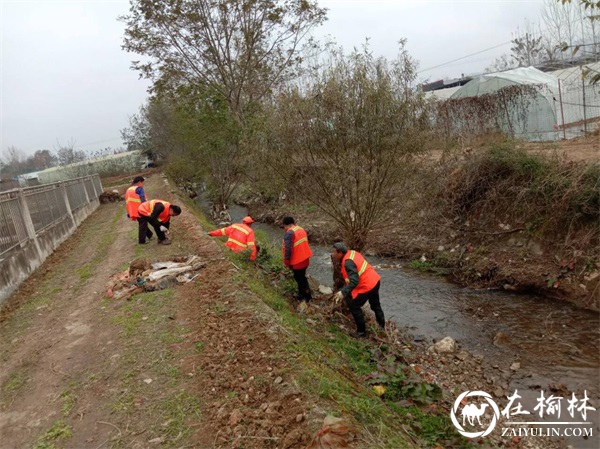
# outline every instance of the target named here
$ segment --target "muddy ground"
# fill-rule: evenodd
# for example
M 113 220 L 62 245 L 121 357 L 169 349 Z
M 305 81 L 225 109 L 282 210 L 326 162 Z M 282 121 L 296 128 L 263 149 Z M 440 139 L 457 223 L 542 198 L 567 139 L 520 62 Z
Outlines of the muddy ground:
M 173 246 L 136 245 L 136 224 L 127 220 L 123 203 L 102 205 L 82 225 L 4 305 L 0 325 L 0 448 L 201 447 L 305 447 L 320 427 L 328 407 L 297 389 L 290 374 L 290 362 L 281 348 L 283 330 L 271 309 L 236 280 L 237 269 L 227 261 L 218 245 L 206 236 L 194 216 L 187 210 L 173 222 Z M 129 261 L 139 257 L 154 259 L 181 254 L 197 254 L 210 263 L 194 282 L 171 289 L 137 295 L 128 301 L 105 298 L 108 277 L 127 268 Z M 147 189 L 151 195 L 178 202 L 158 175 Z
M 518 373 L 489 366 L 464 350 L 444 355 L 428 352 L 431 341 L 414 342 L 410 336 L 391 327 L 386 334 L 375 334 L 365 342 L 347 338 L 354 326 L 347 316 L 333 311 L 330 302 L 322 296 L 303 314 L 264 283 L 258 267 L 230 258 L 220 245 L 204 234 L 210 224 L 201 224 L 191 209 L 178 201 L 176 191 L 157 173 L 145 183 L 148 194 L 183 205 L 184 214 L 173 219 L 172 246 L 136 245 L 137 225 L 126 219 L 123 203 L 103 204 L 3 306 L 0 316 L 0 448 L 135 448 L 158 447 L 207 448 L 255 448 L 358 447 L 464 448 L 471 447 L 550 448 L 567 447 L 565 442 L 543 439 L 502 438 L 497 432 L 485 439 L 471 442 L 457 435 L 447 417 L 457 391 L 483 389 L 493 391 L 496 398 L 506 394 L 509 380 Z M 133 259 L 144 258 L 155 260 L 196 253 L 208 263 L 198 278 L 187 284 L 119 300 L 106 296 L 110 276 L 125 270 Z M 370 379 L 383 360 L 395 359 L 407 377 L 442 387 L 443 397 L 417 406 L 413 397 L 395 403 L 374 393 Z M 319 446 L 318 432 L 324 435 L 323 420 L 328 415 L 340 416 L 347 425 L 337 444 Z M 283 275 L 271 275 L 275 286 Z

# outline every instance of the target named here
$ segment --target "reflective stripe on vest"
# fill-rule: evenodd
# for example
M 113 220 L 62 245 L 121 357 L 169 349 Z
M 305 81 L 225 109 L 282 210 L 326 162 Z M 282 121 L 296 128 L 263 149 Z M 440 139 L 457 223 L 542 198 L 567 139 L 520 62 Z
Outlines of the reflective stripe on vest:
M 354 300 L 359 294 L 367 292 L 374 288 L 380 280 L 380 277 L 374 269 L 359 252 L 352 250 L 342 259 L 341 270 L 346 284 L 349 284 L 350 280 L 345 268 L 345 262 L 348 260 L 352 260 L 357 267 L 359 279 L 358 285 L 352 290 L 351 295 Z M 359 269 L 358 265 L 355 261 L 359 261 L 362 257 L 362 262 Z
M 236 224 L 235 224 L 231 226 L 231 227 L 242 232 L 247 235 L 249 235 L 249 231 L 240 226 Z
M 226 244 L 226 246 L 230 247 L 234 251 L 238 250 L 247 249 L 250 245 L 247 241 L 250 234 L 251 230 L 246 228 L 243 224 L 234 224 L 229 227 L 229 238 Z
M 307 235 L 305 230 L 299 226 L 293 226 L 288 230 L 293 232 L 292 249 L 289 263 L 293 266 L 301 263 L 311 258 L 313 254 L 308 243 Z M 285 239 L 282 245 L 282 255 L 285 260 Z
M 368 266 L 368 264 L 364 258 L 363 259 L 363 263 L 359 271 L 358 270 L 358 275 L 360 276 L 364 273 Z M 352 250 L 349 259 L 353 261 L 355 261 L 354 260 L 356 253 L 354 250 Z
M 152 214 L 156 203 L 161 203 L 164 205 L 164 209 L 162 213 L 157 217 L 158 221 L 164 223 L 170 220 L 170 203 L 160 200 L 152 200 L 147 202 L 140 205 L 140 213 L 142 213 L 146 216 L 150 217 Z
M 241 247 L 246 248 L 248 245 L 230 237 L 229 238 L 228 243 L 231 242 L 235 244 L 236 244 Z
M 131 220 L 134 220 L 139 217 L 138 209 L 141 203 L 141 198 L 136 192 L 138 186 L 132 186 L 127 189 L 125 193 L 126 207 L 127 212 Z

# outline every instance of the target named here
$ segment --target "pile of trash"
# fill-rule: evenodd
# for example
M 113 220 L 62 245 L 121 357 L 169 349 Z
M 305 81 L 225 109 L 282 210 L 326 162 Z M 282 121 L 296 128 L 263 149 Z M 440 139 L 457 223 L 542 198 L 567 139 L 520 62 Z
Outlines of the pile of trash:
M 173 257 L 166 261 L 151 262 L 150 260 L 143 258 L 132 261 L 128 270 L 116 274 L 111 277 L 107 286 L 107 297 L 118 299 L 129 299 L 137 293 L 166 289 L 178 284 L 190 282 L 199 275 L 199 271 L 208 264 L 196 255 Z
M 112 190 L 111 192 L 105 191 L 101 194 L 99 196 L 99 200 L 101 204 L 113 203 L 115 202 L 122 201 L 123 197 L 120 195 L 118 190 Z

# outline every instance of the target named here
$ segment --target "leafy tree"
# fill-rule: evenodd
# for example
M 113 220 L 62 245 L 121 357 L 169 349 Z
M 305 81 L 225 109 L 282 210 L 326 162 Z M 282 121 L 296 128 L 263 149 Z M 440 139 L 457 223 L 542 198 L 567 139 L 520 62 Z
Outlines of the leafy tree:
M 129 127 L 125 128 L 121 131 L 121 136 L 126 146 L 128 151 L 139 151 L 153 161 L 157 156 L 152 145 L 152 140 L 150 132 L 150 124 L 148 118 L 148 106 L 141 106 L 139 112 L 130 117 L 129 118 Z
M 390 205 L 401 192 L 400 188 L 411 157 L 423 148 L 428 122 L 424 97 L 413 85 L 416 74 L 416 65 L 401 41 L 399 57 L 390 62 L 383 58 L 375 58 L 366 47 L 346 55 L 336 50 L 329 54 L 323 67 L 313 68 L 303 88 L 291 87 L 281 95 L 274 109 L 269 126 L 271 133 L 267 140 L 271 150 L 265 160 L 275 165 L 276 171 L 294 191 L 308 199 L 336 221 L 343 231 L 345 239 L 350 246 L 360 250 L 366 244 L 369 231 L 379 224 L 391 219 L 392 209 Z
M 213 89 L 226 101 L 235 119 L 242 121 L 250 106 L 267 95 L 290 74 L 298 61 L 297 51 L 304 37 L 316 26 L 325 21 L 325 11 L 311 0 L 131 0 L 130 14 L 121 18 L 127 24 L 123 49 L 151 58 L 148 62 L 135 61 L 133 67 L 141 72 L 142 76 L 152 80 L 154 92 L 173 92 L 188 85 Z
M 37 171 L 42 170 L 53 167 L 57 165 L 58 160 L 57 156 L 52 153 L 48 149 L 44 150 L 37 150 L 32 157 L 33 161 L 34 169 Z

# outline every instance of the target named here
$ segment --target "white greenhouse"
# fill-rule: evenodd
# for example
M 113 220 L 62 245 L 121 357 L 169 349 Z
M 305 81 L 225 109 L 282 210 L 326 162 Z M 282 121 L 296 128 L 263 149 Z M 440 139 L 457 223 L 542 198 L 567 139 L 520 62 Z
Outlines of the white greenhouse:
M 450 99 L 457 99 L 497 94 L 500 90 L 512 86 L 535 86 L 536 93 L 517 105 L 508 103 L 505 110 L 497 117 L 496 125 L 506 133 L 529 140 L 554 140 L 559 138 L 560 108 L 558 88 L 558 78 L 554 76 L 531 67 L 515 69 L 496 73 L 479 75 L 458 89 L 451 95 Z

